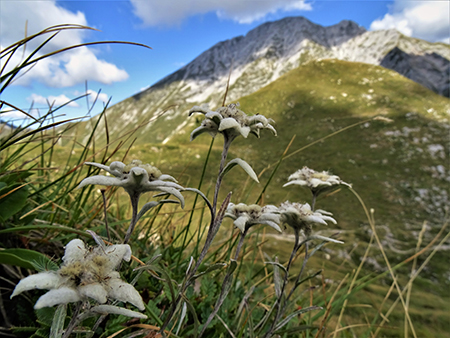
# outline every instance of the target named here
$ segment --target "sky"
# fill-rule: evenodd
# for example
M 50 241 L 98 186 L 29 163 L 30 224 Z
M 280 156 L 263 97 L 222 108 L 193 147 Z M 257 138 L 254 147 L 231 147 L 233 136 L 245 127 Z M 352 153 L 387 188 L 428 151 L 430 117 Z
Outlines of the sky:
M 97 104 L 89 111 L 91 115 L 98 114 L 110 99 L 110 106 L 139 92 L 180 68 L 217 43 L 246 33 L 264 22 L 278 20 L 287 16 L 303 16 L 315 23 L 325 26 L 336 24 L 343 20 L 352 20 L 369 30 L 389 29 L 394 28 L 406 35 L 434 42 L 450 43 L 450 12 L 449 1 L 410 1 L 396 0 L 392 1 L 282 0 L 98 0 L 59 1 L 51 0 L 0 0 L 0 45 L 2 50 L 15 42 L 53 25 L 69 23 L 92 27 L 96 30 L 79 29 L 62 31 L 35 55 L 37 56 L 69 46 L 88 42 L 114 40 L 135 42 L 151 46 L 153 49 L 123 44 L 94 45 L 70 50 L 39 62 L 14 80 L 0 95 L 0 99 L 9 103 L 34 116 L 41 116 L 48 111 L 49 105 L 57 107 L 83 95 L 89 95 L 71 102 L 56 112 L 56 120 L 86 116 L 95 99 Z M 2 55 L 1 66 L 4 74 L 25 59 L 42 41 L 33 40 L 6 62 L 7 58 Z M 1 110 L 0 120 L 7 120 L 17 125 L 23 123 L 24 114 L 10 109 L 4 105 Z

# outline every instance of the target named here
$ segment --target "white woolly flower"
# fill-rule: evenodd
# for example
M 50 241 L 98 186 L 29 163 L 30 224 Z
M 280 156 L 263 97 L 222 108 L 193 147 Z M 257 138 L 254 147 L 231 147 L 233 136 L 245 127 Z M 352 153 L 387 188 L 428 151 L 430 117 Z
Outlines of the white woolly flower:
M 34 307 L 36 309 L 92 299 L 101 304 L 106 303 L 108 298 L 114 300 L 131 303 L 142 311 L 145 307 L 141 297 L 135 288 L 121 279 L 119 273 L 115 270 L 120 264 L 122 260 L 131 261 L 131 249 L 129 245 L 125 244 L 106 246 L 100 246 L 93 248 L 86 248 L 85 243 L 79 239 L 74 239 L 67 244 L 62 265 L 58 271 L 48 271 L 29 276 L 21 280 L 16 286 L 12 294 L 11 298 L 25 291 L 36 289 L 45 289 L 50 290 L 38 299 Z M 113 306 L 98 307 L 98 312 L 112 310 L 108 313 L 117 313 L 132 317 L 145 318 L 143 314 Z
M 332 175 L 326 171 L 318 172 L 308 168 L 306 166 L 289 176 L 288 181 L 290 181 L 282 186 L 285 187 L 291 185 L 296 185 L 305 186 L 311 189 L 314 194 L 318 193 L 328 189 L 336 185 L 345 185 L 350 187 L 351 185 L 343 181 L 336 175 Z
M 277 134 L 275 128 L 270 124 L 275 122 L 274 121 L 265 117 L 262 115 L 257 115 L 249 116 L 238 108 L 240 103 L 235 104 L 230 104 L 225 107 L 221 107 L 216 111 L 212 111 L 199 106 L 195 106 L 190 110 L 189 115 L 196 113 L 200 113 L 205 114 L 205 118 L 199 127 L 194 130 L 191 134 L 191 141 L 201 134 L 207 132 L 214 138 L 219 132 L 225 135 L 230 139 L 233 139 L 241 134 L 245 139 L 251 133 L 258 137 L 260 136 L 260 129 L 270 129 L 276 137 Z
M 335 224 L 337 223 L 335 219 L 331 217 L 331 213 L 321 210 L 312 211 L 311 206 L 307 203 L 303 204 L 299 203 L 291 203 L 288 201 L 282 203 L 279 209 L 282 222 L 287 224 L 293 228 L 297 232 L 303 232 L 307 238 L 311 236 L 312 226 L 314 224 L 320 224 L 327 225 L 327 220 Z M 319 236 L 322 240 L 327 238 Z M 327 240 L 334 241 L 336 240 L 329 239 Z
M 258 224 L 264 224 L 270 226 L 279 232 L 282 232 L 279 226 L 280 221 L 280 217 L 279 212 L 277 207 L 272 205 L 267 205 L 263 207 L 255 204 L 251 205 L 247 205 L 242 203 L 236 205 L 230 202 L 224 216 L 232 218 L 234 221 L 234 225 L 241 230 L 242 234 L 252 226 Z
M 85 162 L 85 164 L 97 167 L 110 173 L 113 177 L 98 175 L 86 178 L 79 184 L 78 189 L 86 185 L 95 184 L 109 186 L 116 186 L 124 188 L 130 196 L 150 191 L 158 191 L 170 194 L 179 199 L 182 207 L 184 207 L 184 199 L 179 190 L 185 189 L 177 183 L 176 179 L 169 175 L 163 174 L 155 167 L 148 164 L 142 164 L 142 161 L 134 160 L 128 165 L 118 161 L 111 162 L 110 166 L 92 162 Z

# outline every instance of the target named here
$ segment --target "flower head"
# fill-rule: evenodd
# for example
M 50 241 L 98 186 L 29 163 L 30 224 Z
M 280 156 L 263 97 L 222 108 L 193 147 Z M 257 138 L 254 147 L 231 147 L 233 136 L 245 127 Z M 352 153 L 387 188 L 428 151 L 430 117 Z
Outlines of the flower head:
M 196 113 L 201 113 L 205 114 L 205 118 L 199 127 L 194 130 L 191 134 L 191 141 L 201 134 L 207 132 L 214 138 L 219 132 L 225 135 L 230 139 L 233 139 L 241 134 L 245 139 L 251 133 L 258 137 L 260 136 L 260 129 L 270 129 L 276 137 L 276 130 L 271 124 L 275 123 L 272 119 L 268 119 L 262 115 L 257 115 L 249 116 L 238 108 L 240 103 L 230 104 L 225 107 L 221 107 L 216 111 L 212 111 L 199 106 L 195 106 L 190 110 L 189 115 Z
M 327 225 L 326 220 L 336 224 L 336 220 L 331 217 L 331 213 L 321 210 L 312 211 L 311 206 L 307 203 L 303 204 L 297 203 L 291 203 L 288 201 L 282 203 L 279 209 L 282 222 L 287 224 L 293 228 L 296 232 L 300 231 L 304 233 L 306 237 L 309 237 L 311 234 L 313 224 L 320 224 Z
M 303 169 L 297 171 L 288 177 L 289 182 L 283 185 L 283 187 L 290 185 L 295 185 L 306 186 L 312 190 L 313 194 L 317 194 L 324 191 L 329 189 L 337 185 L 345 185 L 350 187 L 351 185 L 343 181 L 336 175 L 332 175 L 326 171 L 319 172 L 311 169 L 305 166 Z
M 46 289 L 50 290 L 38 299 L 34 307 L 35 309 L 91 299 L 101 304 L 105 304 L 108 298 L 132 304 L 142 311 L 145 307 L 141 297 L 135 288 L 121 279 L 119 274 L 116 270 L 122 260 L 129 261 L 131 257 L 131 249 L 129 245 L 125 244 L 91 248 L 87 248 L 82 240 L 74 239 L 67 244 L 63 258 L 63 263 L 58 271 L 48 271 L 29 276 L 21 280 L 16 286 L 12 294 L 11 298 L 25 291 L 36 289 Z M 143 315 L 128 310 L 125 315 L 138 317 L 142 318 Z
M 182 207 L 184 207 L 184 199 L 179 190 L 184 190 L 172 176 L 163 174 L 155 167 L 148 164 L 142 164 L 142 161 L 134 160 L 128 165 L 118 161 L 113 162 L 108 166 L 102 164 L 91 162 L 85 162 L 85 164 L 97 167 L 106 171 L 115 177 L 98 175 L 86 178 L 79 184 L 78 188 L 92 184 L 96 184 L 108 186 L 116 186 L 123 187 L 130 196 L 150 191 L 159 191 L 173 195 L 179 199 Z
M 264 224 L 270 226 L 279 232 L 282 232 L 279 226 L 280 221 L 280 217 L 279 212 L 277 207 L 272 205 L 267 205 L 263 207 L 255 204 L 251 205 L 247 205 L 242 203 L 236 205 L 230 202 L 225 214 L 225 217 L 231 217 L 234 221 L 234 225 L 241 230 L 242 234 L 252 226 L 258 224 Z

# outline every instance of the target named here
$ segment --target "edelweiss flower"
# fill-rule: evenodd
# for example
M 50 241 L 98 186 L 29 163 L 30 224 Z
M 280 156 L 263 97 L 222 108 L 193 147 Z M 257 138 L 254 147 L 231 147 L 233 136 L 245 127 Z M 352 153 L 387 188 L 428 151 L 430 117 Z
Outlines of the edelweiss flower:
M 337 175 L 332 175 L 326 171 L 320 172 L 310 169 L 306 166 L 302 169 L 297 171 L 293 174 L 289 176 L 288 181 L 290 181 L 282 186 L 294 185 L 292 184 L 309 187 L 313 193 L 313 194 L 317 194 L 332 187 L 336 185 L 345 185 L 350 187 L 351 185 L 342 181 Z
M 311 234 L 313 224 L 320 224 L 327 225 L 326 220 L 336 224 L 336 220 L 331 217 L 331 213 L 321 210 L 312 211 L 311 206 L 307 203 L 303 204 L 297 203 L 291 203 L 288 201 L 282 203 L 279 209 L 282 222 L 286 223 L 297 231 L 302 231 L 308 238 Z
M 177 184 L 175 178 L 169 175 L 162 174 L 157 168 L 147 164 L 142 164 L 142 161 L 134 160 L 128 165 L 118 161 L 112 162 L 109 167 L 98 163 L 89 162 L 85 162 L 85 164 L 94 166 L 104 170 L 115 177 L 110 177 L 99 175 L 86 178 L 79 184 L 78 188 L 91 184 L 96 184 L 108 186 L 116 186 L 123 187 L 130 196 L 138 195 L 144 192 L 153 191 L 159 191 L 171 194 L 179 199 L 182 207 L 184 207 L 184 199 L 179 190 L 183 190 L 183 187 Z M 173 182 L 166 182 L 168 180 Z
M 221 107 L 216 111 L 212 111 L 199 106 L 195 106 L 189 111 L 189 116 L 195 113 L 201 113 L 205 114 L 205 118 L 200 127 L 196 128 L 191 134 L 191 141 L 201 134 L 207 132 L 214 138 L 219 132 L 225 135 L 230 139 L 233 139 L 241 134 L 245 139 L 251 133 L 258 137 L 260 136 L 260 129 L 270 129 L 276 137 L 277 134 L 275 128 L 270 124 L 275 122 L 271 119 L 268 119 L 262 115 L 257 115 L 249 116 L 238 108 L 240 103 L 235 104 L 230 104 L 225 107 Z
M 234 221 L 234 225 L 241 230 L 242 234 L 252 226 L 258 224 L 264 224 L 270 226 L 279 232 L 282 232 L 278 224 L 280 223 L 280 217 L 279 212 L 277 207 L 272 205 L 267 205 L 263 207 L 255 204 L 246 206 L 248 205 L 241 203 L 236 205 L 230 202 L 224 216 L 232 218 Z
M 131 257 L 131 247 L 126 244 L 96 247 L 91 250 L 85 247 L 85 243 L 79 239 L 74 239 L 67 244 L 62 265 L 58 271 L 48 271 L 28 276 L 19 282 L 12 293 L 11 298 L 25 291 L 36 289 L 50 289 L 47 293 L 39 298 L 34 307 L 36 309 L 86 300 L 90 298 L 101 304 L 105 304 L 108 298 L 132 304 L 142 311 L 145 307 L 141 297 L 133 286 L 121 280 L 119 273 L 115 270 L 120 264 L 122 260 L 129 261 Z M 147 318 L 142 314 L 113 306 L 93 307 L 95 311 L 106 311 L 110 309 L 109 313 L 118 313 L 133 317 Z

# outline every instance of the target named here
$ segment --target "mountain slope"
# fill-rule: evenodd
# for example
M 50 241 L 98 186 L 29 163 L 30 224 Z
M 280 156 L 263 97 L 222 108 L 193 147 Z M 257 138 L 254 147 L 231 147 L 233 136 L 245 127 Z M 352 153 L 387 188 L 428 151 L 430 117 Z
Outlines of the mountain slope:
M 450 46 L 442 44 L 434 44 L 420 40 L 408 38 L 393 30 L 389 31 L 366 32 L 365 29 L 350 21 L 343 21 L 336 25 L 328 27 L 317 25 L 301 17 L 292 17 L 273 22 L 265 23 L 249 32 L 246 36 L 242 36 L 218 43 L 176 72 L 168 76 L 146 90 L 115 105 L 107 110 L 110 132 L 114 138 L 124 132 L 124 126 L 143 125 L 138 132 L 142 137 L 140 142 L 167 142 L 184 126 L 186 113 L 193 105 L 207 103 L 211 107 L 221 106 L 229 72 L 231 68 L 230 87 L 227 99 L 233 101 L 245 95 L 250 94 L 276 80 L 282 75 L 302 64 L 315 60 L 330 58 L 384 65 L 418 81 L 442 94 L 448 93 L 448 61 L 450 57 Z M 411 56 L 407 61 L 404 56 L 398 63 L 399 57 L 391 55 L 397 51 Z M 90 126 L 86 124 L 85 134 L 89 134 Z M 162 118 L 156 118 L 162 112 L 166 112 Z M 439 58 L 442 62 L 434 62 Z M 423 67 L 424 61 L 427 66 Z

